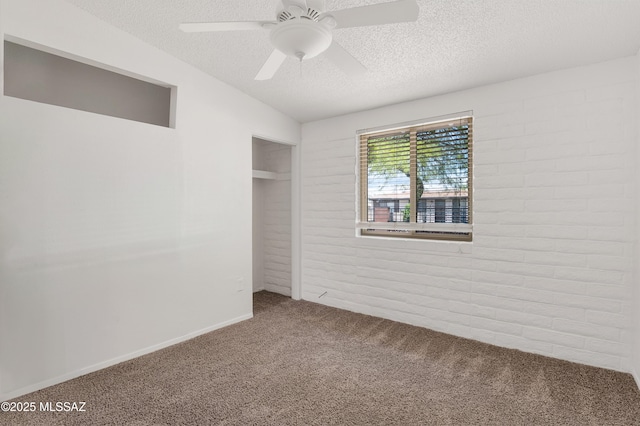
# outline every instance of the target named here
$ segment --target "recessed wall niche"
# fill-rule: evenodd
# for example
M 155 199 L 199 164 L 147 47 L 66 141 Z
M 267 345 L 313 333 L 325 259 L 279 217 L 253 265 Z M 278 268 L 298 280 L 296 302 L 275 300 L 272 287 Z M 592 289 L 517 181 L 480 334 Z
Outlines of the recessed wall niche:
M 169 85 L 160 85 L 84 63 L 7 40 L 4 40 L 4 95 L 59 106 L 167 127 L 173 127 L 174 101 L 173 92 L 176 88 Z

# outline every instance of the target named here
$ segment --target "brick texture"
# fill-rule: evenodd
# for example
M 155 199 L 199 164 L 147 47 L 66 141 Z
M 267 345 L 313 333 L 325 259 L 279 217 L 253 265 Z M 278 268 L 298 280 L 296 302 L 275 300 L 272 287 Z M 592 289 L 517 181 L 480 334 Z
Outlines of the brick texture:
M 635 57 L 551 73 L 311 123 L 303 125 L 302 158 L 302 285 L 303 299 L 418 325 L 490 343 L 617 370 L 631 371 L 632 336 L 628 331 L 632 321 L 630 303 L 633 282 L 636 196 L 634 166 L 637 138 L 635 131 L 637 70 Z M 474 111 L 474 242 L 470 243 L 356 237 L 356 130 L 433 117 L 467 110 Z
M 263 284 L 265 290 L 289 296 L 291 295 L 291 182 L 290 178 L 291 166 L 291 147 L 281 144 L 269 143 L 264 146 L 262 152 L 263 157 L 262 162 L 266 170 L 278 173 L 276 180 L 265 180 L 262 187 L 263 191 L 263 250 Z

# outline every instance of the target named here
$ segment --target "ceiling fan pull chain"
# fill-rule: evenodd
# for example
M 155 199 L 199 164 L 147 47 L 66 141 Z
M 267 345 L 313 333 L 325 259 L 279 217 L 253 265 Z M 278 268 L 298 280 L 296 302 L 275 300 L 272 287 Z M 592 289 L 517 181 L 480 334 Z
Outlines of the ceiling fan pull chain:
M 300 76 L 301 79 L 302 77 L 302 66 L 303 60 L 305 56 L 305 54 L 301 52 L 297 52 L 296 55 L 296 56 L 299 60 Z

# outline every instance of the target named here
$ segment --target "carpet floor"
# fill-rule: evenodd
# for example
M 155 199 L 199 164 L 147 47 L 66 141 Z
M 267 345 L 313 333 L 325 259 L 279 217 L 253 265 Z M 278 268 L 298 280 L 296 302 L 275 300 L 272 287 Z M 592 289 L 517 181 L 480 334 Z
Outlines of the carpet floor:
M 640 425 L 640 393 L 630 375 L 497 347 L 387 320 L 358 314 L 264 292 L 254 294 L 254 318 L 138 358 L 21 397 L 16 400 L 37 402 L 86 401 L 85 412 L 0 413 L 1 425 L 408 425 Z

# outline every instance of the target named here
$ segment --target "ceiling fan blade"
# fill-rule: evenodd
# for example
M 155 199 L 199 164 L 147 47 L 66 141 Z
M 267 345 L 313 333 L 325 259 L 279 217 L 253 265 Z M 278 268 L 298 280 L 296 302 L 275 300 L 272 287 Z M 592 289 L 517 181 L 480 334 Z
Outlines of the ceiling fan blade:
M 235 22 L 230 21 L 226 22 L 213 22 L 191 23 L 181 23 L 178 28 L 184 32 L 205 32 L 228 31 L 240 31 L 253 30 L 268 29 L 271 25 L 275 25 L 276 21 L 245 21 Z
M 256 76 L 254 80 L 267 80 L 272 78 L 278 70 L 286 58 L 287 56 L 283 53 L 276 49 L 275 48 L 269 57 Z
M 358 7 L 328 12 L 323 15 L 334 17 L 336 24 L 336 28 L 345 28 L 378 25 L 417 21 L 419 13 L 419 8 L 416 0 L 401 0 L 390 2 Z
M 358 76 L 364 74 L 368 69 L 362 64 L 340 45 L 337 42 L 333 41 L 329 48 L 324 53 L 329 60 L 331 61 L 349 76 Z

